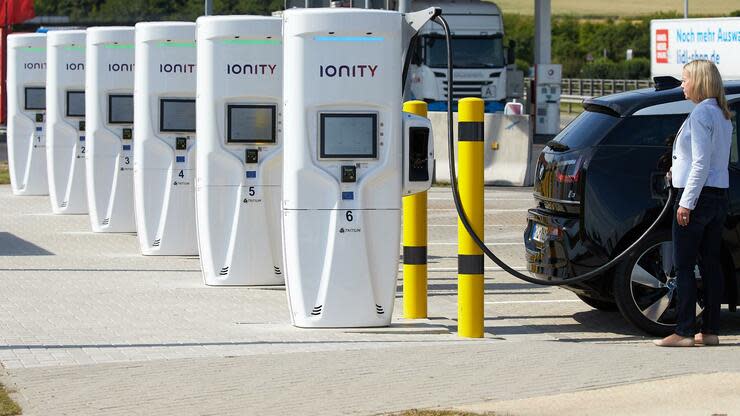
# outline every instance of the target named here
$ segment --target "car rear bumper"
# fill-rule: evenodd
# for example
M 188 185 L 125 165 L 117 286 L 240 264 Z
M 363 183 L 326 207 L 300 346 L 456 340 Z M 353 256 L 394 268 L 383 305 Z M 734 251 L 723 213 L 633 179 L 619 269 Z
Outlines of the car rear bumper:
M 589 244 L 584 240 L 580 216 L 562 216 L 540 208 L 528 209 L 526 229 L 524 233 L 525 255 L 528 270 L 538 278 L 549 281 L 559 281 L 591 271 L 607 261 L 596 255 L 588 248 Z M 580 283 L 562 286 L 579 294 L 608 298 L 609 289 L 605 279 L 597 276 L 593 279 Z M 544 227 L 545 231 L 540 239 L 535 238 L 534 233 L 535 227 Z M 604 277 L 609 276 L 606 272 Z

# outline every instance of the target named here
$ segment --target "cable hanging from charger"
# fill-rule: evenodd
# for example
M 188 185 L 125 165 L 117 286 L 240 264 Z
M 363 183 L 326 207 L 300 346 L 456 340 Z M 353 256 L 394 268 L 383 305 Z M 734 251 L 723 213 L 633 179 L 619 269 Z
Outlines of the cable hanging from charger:
M 591 279 L 596 277 L 617 264 L 633 251 L 635 247 L 657 227 L 663 220 L 673 204 L 675 193 L 672 187 L 669 187 L 668 200 L 657 218 L 639 238 L 618 255 L 603 265 L 587 273 L 555 281 L 539 279 L 519 272 L 508 265 L 496 256 L 479 237 L 471 225 L 465 211 L 458 191 L 455 161 L 455 153 L 453 131 L 453 101 L 452 97 L 454 89 L 453 78 L 453 69 L 451 39 L 450 30 L 447 22 L 442 16 L 438 16 L 433 20 L 442 26 L 445 34 L 447 57 L 447 67 L 448 89 L 447 94 L 448 120 L 448 146 L 450 178 L 453 198 L 460 221 L 472 239 L 488 258 L 508 273 L 517 278 L 530 283 L 548 286 L 557 286 L 576 283 Z

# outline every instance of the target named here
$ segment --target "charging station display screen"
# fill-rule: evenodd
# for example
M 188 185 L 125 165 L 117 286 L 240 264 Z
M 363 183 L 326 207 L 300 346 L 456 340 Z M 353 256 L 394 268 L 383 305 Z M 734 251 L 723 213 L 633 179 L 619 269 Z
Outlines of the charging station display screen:
M 337 114 L 320 114 L 320 158 L 377 158 L 377 114 L 361 114 L 339 113 Z
M 274 143 L 276 140 L 275 128 L 276 124 L 276 106 L 272 105 L 229 105 L 227 108 L 227 141 L 237 143 L 261 143 L 265 142 Z
M 67 105 L 66 110 L 66 115 L 69 117 L 85 117 L 85 91 L 67 91 L 66 102 Z
M 133 95 L 130 94 L 126 95 L 109 95 L 108 110 L 109 110 L 108 119 L 108 124 L 129 124 L 133 123 L 133 117 L 134 113 L 133 108 Z
M 160 99 L 160 131 L 165 132 L 195 132 L 196 114 L 196 107 L 194 99 Z
M 45 110 L 45 106 L 46 96 L 44 87 L 25 87 L 25 103 L 24 108 L 27 110 Z

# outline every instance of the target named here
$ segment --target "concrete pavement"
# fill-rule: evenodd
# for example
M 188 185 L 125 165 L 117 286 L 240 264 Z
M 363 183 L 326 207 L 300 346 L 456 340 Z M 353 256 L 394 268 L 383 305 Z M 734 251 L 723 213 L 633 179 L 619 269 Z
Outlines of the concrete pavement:
M 210 288 L 203 286 L 197 257 L 141 257 L 135 236 L 92 234 L 87 216 L 51 216 L 48 197 L 12 197 L 8 186 L 0 186 L 0 294 L 0 362 L 4 369 L 0 381 L 14 389 L 26 415 L 114 415 L 375 414 L 412 408 L 477 406 L 481 403 L 499 403 L 502 410 L 512 400 L 527 400 L 695 374 L 740 373 L 740 316 L 726 312 L 723 317 L 727 332 L 722 347 L 673 350 L 655 348 L 645 336 L 624 322 L 619 314 L 595 311 L 564 289 L 528 285 L 512 278 L 486 262 L 486 339 L 466 340 L 456 337 L 456 221 L 448 188 L 435 188 L 429 193 L 430 319 L 418 321 L 401 320 L 401 274 L 393 327 L 389 329 L 334 330 L 303 330 L 290 327 L 284 288 Z M 509 264 L 524 267 L 522 237 L 527 208 L 532 207 L 531 189 L 486 189 L 486 239 Z M 709 396 L 696 402 L 709 413 L 731 412 Z M 599 409 L 597 400 L 581 402 L 585 409 Z

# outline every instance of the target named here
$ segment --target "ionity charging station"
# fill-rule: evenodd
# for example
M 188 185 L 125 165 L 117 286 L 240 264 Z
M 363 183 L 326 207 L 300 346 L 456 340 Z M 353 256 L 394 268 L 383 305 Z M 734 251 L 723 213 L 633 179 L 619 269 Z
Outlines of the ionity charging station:
M 134 63 L 134 27 L 94 27 L 87 30 L 86 62 L 88 66 L 86 73 L 86 122 L 87 138 L 86 155 L 87 195 L 91 225 L 94 232 L 135 232 L 133 180 L 133 115 Z
M 197 22 L 198 87 L 197 112 L 200 118 L 197 127 L 198 144 L 196 185 L 199 248 L 204 280 L 207 285 L 283 285 L 280 216 L 282 166 L 282 18 L 256 16 L 212 16 L 199 18 Z
M 46 90 L 47 112 L 47 160 L 49 192 L 53 214 L 86 214 L 88 210 L 86 194 L 85 155 L 86 146 L 85 127 L 85 58 L 86 32 L 82 29 L 68 31 L 50 31 L 47 35 L 47 86 Z
M 7 141 L 9 169 L 13 195 L 48 195 L 48 190 L 44 122 L 46 109 L 46 34 L 12 34 L 7 37 Z
M 428 189 L 431 184 L 433 164 L 433 146 L 430 122 L 425 118 L 402 112 L 402 81 L 405 58 L 411 38 L 422 25 L 438 13 L 437 8 L 404 15 L 398 12 L 356 9 L 291 9 L 284 12 L 284 90 L 287 94 L 284 109 L 283 232 L 286 282 L 293 325 L 301 327 L 372 327 L 390 325 L 394 303 L 400 244 L 401 197 Z
M 143 255 L 198 255 L 195 209 L 195 143 L 196 116 L 195 112 L 196 68 L 195 22 L 150 22 L 135 24 L 134 144 L 134 182 L 136 226 Z

